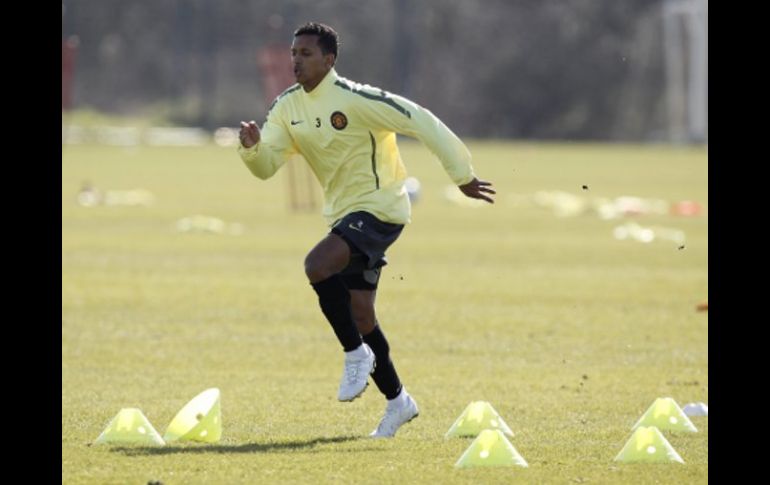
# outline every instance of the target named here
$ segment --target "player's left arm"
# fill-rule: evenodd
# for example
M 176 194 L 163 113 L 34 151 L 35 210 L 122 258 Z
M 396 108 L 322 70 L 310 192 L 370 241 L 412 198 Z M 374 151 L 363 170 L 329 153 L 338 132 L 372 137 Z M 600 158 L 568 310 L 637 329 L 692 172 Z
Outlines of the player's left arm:
M 494 194 L 491 183 L 479 180 L 474 173 L 471 161 L 471 154 L 463 142 L 439 119 L 428 110 L 406 98 L 377 89 L 362 90 L 368 95 L 357 101 L 357 112 L 364 122 L 377 128 L 417 138 L 439 159 L 448 175 L 466 196 L 492 202 L 491 198 L 484 194 Z

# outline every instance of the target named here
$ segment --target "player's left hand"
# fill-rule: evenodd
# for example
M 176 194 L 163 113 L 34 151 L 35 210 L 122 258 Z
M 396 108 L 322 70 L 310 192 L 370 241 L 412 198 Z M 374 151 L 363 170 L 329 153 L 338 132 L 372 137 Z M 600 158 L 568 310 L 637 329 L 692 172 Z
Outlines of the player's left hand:
M 494 199 L 484 194 L 496 194 L 496 191 L 492 187 L 491 182 L 479 180 L 474 177 L 474 179 L 466 184 L 458 186 L 463 193 L 465 195 L 470 198 L 479 199 L 483 200 L 489 203 L 494 203 Z

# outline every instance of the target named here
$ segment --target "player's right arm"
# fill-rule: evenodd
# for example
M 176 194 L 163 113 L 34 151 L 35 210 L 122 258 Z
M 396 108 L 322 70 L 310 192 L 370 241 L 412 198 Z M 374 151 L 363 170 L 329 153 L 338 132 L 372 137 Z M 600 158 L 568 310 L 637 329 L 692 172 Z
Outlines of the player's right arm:
M 285 126 L 279 118 L 278 109 L 274 109 L 269 112 L 261 131 L 253 120 L 247 123 L 241 120 L 240 139 L 238 153 L 249 170 L 257 177 L 264 180 L 272 176 L 297 150 Z

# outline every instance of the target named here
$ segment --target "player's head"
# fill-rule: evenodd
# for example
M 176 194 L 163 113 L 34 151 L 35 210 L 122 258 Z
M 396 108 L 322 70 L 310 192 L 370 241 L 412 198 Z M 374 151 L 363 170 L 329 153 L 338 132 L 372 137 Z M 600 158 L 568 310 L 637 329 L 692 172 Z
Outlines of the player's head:
M 324 77 L 335 64 L 338 53 L 338 34 L 329 26 L 314 22 L 308 22 L 297 29 L 294 33 L 294 38 L 291 50 L 294 73 L 298 83 L 307 89 L 313 89 Z

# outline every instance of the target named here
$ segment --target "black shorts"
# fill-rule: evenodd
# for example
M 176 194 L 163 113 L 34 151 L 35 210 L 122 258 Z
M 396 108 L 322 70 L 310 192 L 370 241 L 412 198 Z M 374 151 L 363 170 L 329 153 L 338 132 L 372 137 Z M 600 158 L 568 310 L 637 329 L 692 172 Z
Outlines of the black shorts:
M 341 275 L 350 289 L 365 289 L 372 290 L 376 289 L 382 267 L 388 263 L 384 253 L 387 249 L 400 235 L 405 225 L 383 222 L 368 212 L 358 211 L 349 214 L 334 223 L 330 232 L 339 236 L 347 243 L 351 251 L 351 258 L 348 266 L 341 271 Z

